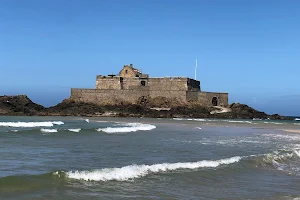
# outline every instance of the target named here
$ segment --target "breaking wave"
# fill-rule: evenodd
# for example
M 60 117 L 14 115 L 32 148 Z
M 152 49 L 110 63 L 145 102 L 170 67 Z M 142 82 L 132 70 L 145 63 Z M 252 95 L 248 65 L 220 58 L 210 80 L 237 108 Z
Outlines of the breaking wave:
M 298 149 L 284 150 L 285 149 L 281 150 L 275 151 L 272 153 L 266 154 L 259 156 L 255 159 L 255 164 L 256 166 L 267 167 L 275 168 L 276 169 L 287 173 L 292 174 L 300 175 L 300 169 L 299 165 L 300 157 L 300 150 Z
M 61 121 L 49 121 L 47 122 L 0 122 L 0 126 L 9 127 L 22 127 L 26 128 L 39 127 L 51 127 L 55 125 L 61 125 L 65 123 Z
M 151 130 L 156 128 L 156 126 L 150 124 L 132 123 L 128 123 L 123 127 L 110 127 L 95 129 L 100 132 L 113 133 L 125 133 L 129 132 L 144 131 Z
M 73 132 L 80 132 L 82 130 L 79 128 L 75 129 L 68 129 L 68 131 Z
M 214 119 L 209 119 L 193 118 L 173 118 L 173 120 L 184 121 L 191 121 L 206 122 L 222 122 L 237 123 L 242 123 L 255 124 L 257 123 L 253 122 L 257 120 L 250 121 L 240 120 L 230 120 Z
M 210 121 L 217 121 L 215 120 L 206 119 L 196 118 L 173 118 L 173 120 L 184 121 L 184 120 L 189 121 L 203 121 L 201 122 Z
M 251 119 L 253 120 L 242 120 L 220 119 L 210 119 L 192 118 L 173 118 L 173 120 L 182 121 L 190 121 L 207 122 L 214 122 L 219 123 L 217 122 L 233 123 L 250 124 L 255 124 L 253 125 L 262 124 L 273 124 L 277 125 L 288 124 L 285 122 L 280 122 L 267 120 L 256 118 Z M 296 125 L 300 125 L 300 123 L 293 123 Z M 296 118 L 295 120 L 297 121 Z M 300 119 L 299 120 L 300 122 Z
M 47 133 L 51 133 L 58 132 L 58 130 L 56 129 L 41 129 L 41 132 Z
M 170 163 L 166 163 L 150 165 L 130 165 L 119 168 L 106 168 L 98 170 L 90 171 L 72 171 L 66 172 L 66 177 L 73 179 L 89 181 L 109 181 L 113 180 L 120 181 L 126 181 L 131 180 L 137 178 L 143 177 L 151 173 L 156 173 L 163 172 L 172 171 L 180 169 L 186 169 L 209 168 L 213 168 L 217 167 L 221 165 L 226 165 L 234 163 L 239 162 L 242 157 L 238 156 L 219 160 L 206 160 L 195 162 Z M 57 172 L 53 174 L 59 174 Z

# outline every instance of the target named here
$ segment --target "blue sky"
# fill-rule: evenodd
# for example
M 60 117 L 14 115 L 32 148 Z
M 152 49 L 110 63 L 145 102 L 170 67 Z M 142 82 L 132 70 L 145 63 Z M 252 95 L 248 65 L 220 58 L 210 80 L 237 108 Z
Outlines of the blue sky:
M 300 86 L 299 82 L 300 68 L 300 1 L 294 0 L 225 0 L 84 0 L 53 0 L 49 1 L 31 0 L 0 0 L 0 95 L 25 94 L 38 103 L 48 106 L 55 104 L 70 96 L 70 87 L 94 88 L 96 74 L 118 73 L 124 64 L 131 64 L 152 76 L 183 76 L 194 77 L 195 58 L 198 58 L 198 70 L 197 77 L 201 82 L 201 88 L 206 91 L 220 91 L 229 92 L 229 101 L 245 103 L 269 113 L 278 113 L 286 115 L 300 115 Z

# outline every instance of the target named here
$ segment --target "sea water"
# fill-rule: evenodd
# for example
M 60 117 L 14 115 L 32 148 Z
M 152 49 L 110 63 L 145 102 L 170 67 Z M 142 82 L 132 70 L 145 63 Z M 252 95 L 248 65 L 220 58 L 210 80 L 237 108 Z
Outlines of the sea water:
M 47 117 L 0 117 L 0 199 L 295 199 L 300 198 L 300 134 L 282 131 L 286 129 L 300 129 L 300 121 L 242 120 L 196 119 L 177 118 L 173 119 L 112 118 Z

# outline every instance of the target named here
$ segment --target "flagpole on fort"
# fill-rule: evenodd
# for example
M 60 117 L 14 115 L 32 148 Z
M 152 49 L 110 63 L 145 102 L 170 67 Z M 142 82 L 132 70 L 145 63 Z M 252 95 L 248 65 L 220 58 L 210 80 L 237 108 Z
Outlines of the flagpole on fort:
M 196 60 L 195 73 L 195 81 L 197 78 L 196 79 L 197 74 L 197 65 L 198 63 L 196 58 Z

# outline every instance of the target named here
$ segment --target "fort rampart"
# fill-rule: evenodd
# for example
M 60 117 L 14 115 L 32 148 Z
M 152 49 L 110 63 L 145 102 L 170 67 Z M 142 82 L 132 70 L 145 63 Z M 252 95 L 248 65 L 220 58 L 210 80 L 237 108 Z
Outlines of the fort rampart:
M 147 98 L 164 97 L 171 99 L 176 99 L 180 102 L 186 103 L 189 102 L 193 102 L 198 103 L 202 105 L 209 106 L 217 105 L 224 106 L 228 106 L 228 93 L 201 92 L 193 91 L 171 90 L 165 90 L 167 91 L 159 90 L 155 90 L 143 89 L 145 90 L 129 89 L 118 90 L 112 89 L 80 89 L 72 88 L 71 91 L 71 99 L 77 101 L 88 102 L 100 105 L 112 105 L 121 102 L 134 103 L 132 104 L 139 103 L 141 97 Z
M 123 102 L 130 103 L 140 103 L 141 99 L 148 99 L 162 97 L 173 100 L 176 99 L 176 102 L 186 103 L 191 102 L 197 103 L 208 106 L 228 106 L 228 93 L 202 92 L 200 86 L 200 81 L 185 77 L 161 77 L 157 78 L 148 76 L 148 74 L 144 74 L 139 70 L 133 68 L 132 65 L 125 65 L 118 75 L 112 75 L 104 76 L 100 75 L 96 77 L 96 82 L 95 89 L 71 89 L 71 99 L 77 101 L 95 103 L 93 104 L 104 105 L 108 104 L 113 105 Z

